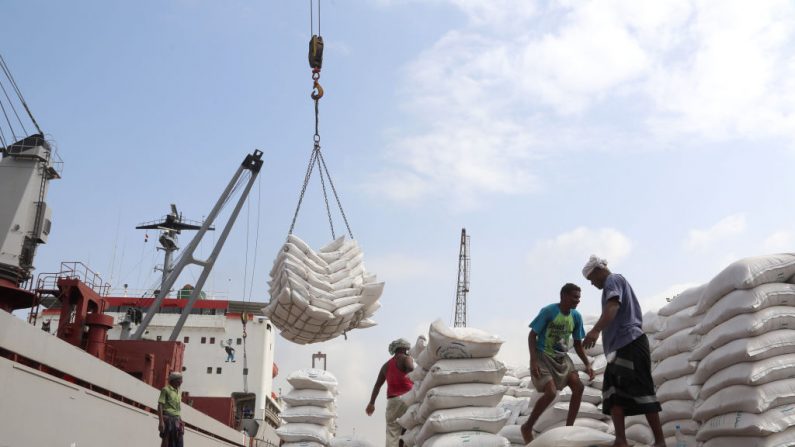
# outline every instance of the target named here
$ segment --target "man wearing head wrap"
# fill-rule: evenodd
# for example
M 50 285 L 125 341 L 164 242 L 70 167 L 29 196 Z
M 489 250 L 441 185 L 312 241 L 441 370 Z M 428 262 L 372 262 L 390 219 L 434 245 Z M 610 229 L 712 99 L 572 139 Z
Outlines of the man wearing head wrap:
M 407 407 L 399 397 L 413 388 L 413 383 L 406 375 L 415 369 L 413 359 L 407 354 L 412 345 L 406 340 L 401 338 L 390 342 L 388 349 L 391 357 L 381 368 L 372 392 L 370 400 L 366 408 L 366 415 L 371 416 L 375 410 L 375 401 L 385 381 L 387 385 L 387 405 L 385 414 L 386 420 L 386 447 L 395 447 L 404 446 L 400 437 L 403 431 L 397 421 L 406 411 Z
M 531 330 L 528 337 L 528 347 L 530 352 L 531 380 L 536 390 L 543 394 L 535 403 L 533 409 L 528 418 L 521 428 L 522 435 L 526 444 L 533 440 L 533 427 L 541 415 L 557 396 L 558 392 L 568 386 L 572 393 L 569 403 L 569 408 L 566 425 L 573 425 L 581 404 L 584 387 L 568 353 L 573 341 L 573 347 L 585 366 L 589 377 L 593 379 L 594 373 L 582 345 L 582 341 L 585 335 L 582 317 L 576 309 L 580 301 L 581 291 L 580 287 L 568 282 L 561 288 L 559 302 L 545 306 L 530 324 Z
M 182 423 L 180 415 L 181 399 L 180 387 L 182 382 L 182 374 L 175 372 L 169 373 L 168 384 L 161 391 L 158 401 L 159 431 L 161 439 L 161 447 L 183 447 L 184 424 Z
M 642 330 L 642 312 L 634 291 L 623 275 L 611 273 L 607 266 L 607 261 L 592 255 L 584 267 L 582 272 L 584 277 L 594 286 L 602 291 L 602 313 L 598 321 L 586 335 L 584 342 L 586 348 L 594 346 L 601 332 L 605 355 L 609 361 L 604 374 L 602 411 L 612 417 L 615 430 L 615 447 L 629 446 L 625 433 L 625 416 L 644 414 L 655 438 L 655 447 L 665 447 L 665 442 L 659 416 L 661 406 L 656 397 L 654 385 L 651 374 L 651 364 L 649 342 Z

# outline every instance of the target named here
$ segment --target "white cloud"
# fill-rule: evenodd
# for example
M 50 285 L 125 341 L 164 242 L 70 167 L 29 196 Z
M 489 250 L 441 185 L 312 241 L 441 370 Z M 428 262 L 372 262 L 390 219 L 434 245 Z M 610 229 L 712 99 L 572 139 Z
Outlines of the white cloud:
M 795 237 L 792 232 L 782 230 L 773 233 L 764 240 L 763 245 L 765 251 L 769 253 L 778 252 L 790 252 L 795 251 Z
M 733 236 L 736 236 L 743 233 L 746 228 L 746 219 L 744 214 L 735 214 L 724 218 L 708 229 L 696 229 L 690 230 L 685 246 L 689 251 L 702 250 L 712 247 L 715 243 Z
M 609 264 L 616 264 L 628 256 L 632 249 L 632 244 L 628 237 L 617 230 L 611 228 L 593 229 L 585 227 L 579 227 L 569 232 L 563 233 L 553 238 L 538 242 L 528 255 L 528 260 L 531 265 L 539 268 L 543 266 L 558 267 L 565 264 L 576 265 L 578 273 L 592 253 L 608 260 Z
M 694 139 L 781 138 L 795 137 L 795 61 L 790 56 L 795 48 L 795 4 L 787 0 L 758 1 L 751 9 L 742 0 L 676 0 L 652 3 L 623 0 L 560 1 L 531 6 L 516 0 L 481 2 L 473 0 L 444 0 L 469 18 L 467 25 L 449 31 L 405 68 L 404 94 L 406 111 L 417 123 L 408 123 L 390 143 L 387 159 L 391 164 L 374 183 L 392 198 L 411 201 L 428 197 L 456 199 L 454 203 L 475 202 L 490 194 L 525 194 L 545 186 L 535 162 L 583 147 L 631 151 L 632 141 L 645 140 L 645 147 L 671 138 L 693 143 Z

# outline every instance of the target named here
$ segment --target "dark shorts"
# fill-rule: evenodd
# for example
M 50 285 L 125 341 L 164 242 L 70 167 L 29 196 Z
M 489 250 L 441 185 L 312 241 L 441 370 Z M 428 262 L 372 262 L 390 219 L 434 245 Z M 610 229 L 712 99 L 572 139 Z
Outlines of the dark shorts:
M 639 337 L 629 344 L 617 350 L 613 359 L 609 361 L 604 374 L 602 412 L 610 415 L 613 405 L 623 408 L 626 416 L 654 413 L 661 411 L 661 406 L 656 396 L 655 389 L 651 373 L 651 363 L 648 339 L 645 334 Z

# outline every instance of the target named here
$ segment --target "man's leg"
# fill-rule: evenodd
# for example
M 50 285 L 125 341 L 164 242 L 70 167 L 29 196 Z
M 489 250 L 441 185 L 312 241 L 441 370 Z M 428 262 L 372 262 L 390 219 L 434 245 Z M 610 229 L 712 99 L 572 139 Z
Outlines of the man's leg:
M 653 413 L 649 413 L 645 415 L 648 423 L 651 428 L 655 438 L 655 447 L 665 447 L 665 441 L 663 432 L 658 411 Z
M 571 372 L 567 378 L 567 384 L 572 391 L 566 423 L 567 426 L 572 426 L 577 416 L 581 403 L 584 387 L 577 372 Z
M 528 419 L 521 427 L 521 433 L 526 444 L 533 440 L 533 434 L 532 434 L 534 425 L 540 416 L 557 396 L 554 380 L 551 379 L 544 385 L 543 394 L 536 403 Z
M 615 436 L 615 441 L 613 445 L 615 447 L 628 447 L 629 445 L 626 439 L 625 428 L 625 420 L 624 411 L 623 407 L 614 404 L 611 409 L 611 414 L 612 420 L 614 424 Z
M 387 407 L 385 412 L 386 420 L 386 447 L 400 447 L 401 443 L 400 437 L 402 433 L 403 429 L 397 421 L 405 412 L 407 408 L 400 398 L 393 398 L 387 399 Z

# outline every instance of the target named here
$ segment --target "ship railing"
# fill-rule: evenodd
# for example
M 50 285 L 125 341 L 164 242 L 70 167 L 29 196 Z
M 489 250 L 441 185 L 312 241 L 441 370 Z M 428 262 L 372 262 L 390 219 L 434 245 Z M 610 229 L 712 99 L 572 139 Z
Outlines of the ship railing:
M 84 263 L 77 261 L 61 262 L 60 272 L 54 273 L 42 273 L 38 275 L 36 290 L 41 293 L 47 292 L 54 293 L 58 290 L 57 283 L 59 279 L 78 279 L 89 287 L 101 296 L 106 296 L 110 288 L 110 284 L 103 281 L 100 275 L 92 270 Z

